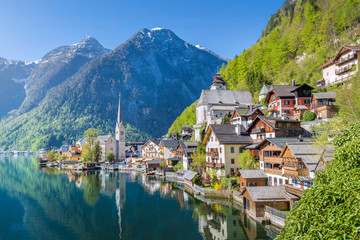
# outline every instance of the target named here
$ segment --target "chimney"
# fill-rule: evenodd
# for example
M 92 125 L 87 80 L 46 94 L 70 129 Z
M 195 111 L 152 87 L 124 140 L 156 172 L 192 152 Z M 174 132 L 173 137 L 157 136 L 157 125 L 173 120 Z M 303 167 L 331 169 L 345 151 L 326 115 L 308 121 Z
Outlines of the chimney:
M 236 124 L 235 127 L 235 131 L 238 136 L 242 135 L 241 134 L 241 124 Z
M 292 86 L 295 86 L 296 84 L 294 78 L 292 81 Z

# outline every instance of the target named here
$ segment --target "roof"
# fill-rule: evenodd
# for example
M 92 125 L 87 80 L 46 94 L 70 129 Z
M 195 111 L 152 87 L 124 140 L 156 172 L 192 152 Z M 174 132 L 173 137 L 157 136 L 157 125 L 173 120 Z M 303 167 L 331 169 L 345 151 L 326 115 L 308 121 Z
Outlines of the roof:
M 304 105 L 295 105 L 294 109 L 295 108 L 299 110 L 308 110 L 308 108 Z
M 344 48 L 343 46 L 335 57 L 334 59 L 335 61 L 344 53 L 351 50 L 356 51 L 360 51 L 360 46 L 344 46 Z
M 197 106 L 209 104 L 214 105 L 234 105 L 232 106 L 241 105 L 252 105 L 253 103 L 253 99 L 251 94 L 250 91 L 245 91 L 225 90 L 202 90 L 202 92 Z
M 216 124 L 210 124 L 209 127 L 214 133 L 218 140 L 221 144 L 252 144 L 252 139 L 250 136 L 246 135 L 238 135 L 234 129 L 238 126 L 227 124 L 228 125 Z
M 314 98 L 318 100 L 323 99 L 335 99 L 336 93 L 337 92 L 320 92 L 318 93 L 314 93 L 312 94 Z
M 264 139 L 261 143 L 257 144 L 257 147 L 259 147 L 265 143 L 268 142 L 270 142 L 274 144 L 280 148 L 283 149 L 285 147 L 286 143 L 291 142 L 299 142 L 303 141 L 304 142 L 309 142 L 314 140 L 311 138 L 307 138 L 289 137 L 285 137 L 283 138 L 270 138 Z
M 273 117 L 267 117 L 259 115 L 255 119 L 249 126 L 247 130 L 248 132 L 254 126 L 256 125 L 259 120 L 261 120 L 266 124 L 272 128 L 275 129 L 288 129 L 284 127 L 276 127 L 276 123 L 282 122 L 283 123 L 295 122 L 300 123 L 300 121 L 291 119 L 285 119 Z M 297 129 L 295 128 L 290 128 L 293 129 Z M 298 128 L 301 129 L 301 127 Z
M 192 179 L 199 173 L 189 170 L 188 169 L 184 175 L 184 179 L 192 181 Z
M 271 85 L 268 85 L 264 84 L 259 94 L 259 96 L 264 95 L 266 95 L 269 90 L 271 87 Z
M 70 146 L 68 145 L 63 145 L 60 147 L 60 151 L 62 152 L 66 152 L 69 151 Z
M 183 144 L 187 147 L 197 147 L 198 143 L 196 142 L 184 142 Z
M 250 145 L 249 145 L 244 148 L 246 149 L 256 149 L 257 147 L 260 143 L 255 143 Z
M 86 143 L 86 139 L 84 138 L 82 138 L 76 142 L 80 143 L 81 146 L 84 146 Z
M 234 110 L 236 106 L 232 105 L 234 106 L 222 105 L 214 105 L 216 106 L 212 106 L 207 110 L 210 111 L 232 111 Z
M 100 143 L 101 144 L 105 144 L 105 142 L 109 140 L 110 137 L 111 139 L 112 135 L 100 135 L 102 136 L 98 136 L 97 139 Z
M 285 186 L 255 186 L 253 187 L 246 187 L 246 190 L 249 194 L 253 202 L 257 202 L 278 201 L 288 201 L 291 199 L 297 199 L 299 198 L 285 191 Z
M 164 147 L 173 149 L 177 148 L 177 147 L 181 141 L 182 140 L 178 140 L 169 139 L 165 140 L 161 140 L 161 145 Z
M 159 164 L 164 161 L 160 159 L 155 159 L 153 160 L 146 161 L 146 164 Z
M 324 68 L 333 63 L 334 63 L 335 58 L 334 58 L 332 59 L 331 59 L 327 62 L 318 68 L 321 68 L 319 69 Z
M 266 101 L 268 101 L 268 99 L 270 92 L 273 92 L 279 97 L 295 98 L 295 96 L 293 93 L 293 92 L 302 87 L 306 87 L 310 89 L 315 89 L 307 84 L 302 84 L 300 85 L 271 85 L 271 87 L 268 92 L 266 97 Z
M 161 140 L 159 139 L 151 139 L 150 141 L 157 145 L 158 147 L 159 145 Z
M 186 172 L 186 170 L 178 169 L 180 170 L 176 171 L 176 174 L 179 175 L 184 175 Z
M 223 76 L 222 76 L 218 73 L 214 76 L 213 81 L 211 85 L 216 84 L 218 84 L 227 85 L 225 81 L 223 80 Z
M 249 170 L 240 170 L 240 172 L 241 176 L 245 179 L 262 178 L 267 178 L 267 176 L 264 172 L 263 170 L 253 169 Z
M 174 157 L 176 158 L 168 158 L 168 160 L 173 161 L 178 161 L 179 160 L 178 157 Z
M 323 149 L 315 147 L 312 142 L 288 142 L 286 145 L 291 152 L 294 156 L 295 158 L 300 159 L 301 159 L 306 166 L 309 170 L 310 171 L 314 171 L 319 161 L 323 154 L 327 159 L 332 159 L 331 152 L 333 152 L 333 147 L 328 145 L 328 149 Z M 284 151 L 283 149 L 281 156 L 283 155 Z

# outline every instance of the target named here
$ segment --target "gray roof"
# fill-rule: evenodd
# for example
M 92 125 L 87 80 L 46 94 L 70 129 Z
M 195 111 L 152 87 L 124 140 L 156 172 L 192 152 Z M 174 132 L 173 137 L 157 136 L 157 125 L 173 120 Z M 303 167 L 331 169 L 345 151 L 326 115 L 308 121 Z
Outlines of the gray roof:
M 179 140 L 175 140 L 170 139 L 166 140 L 161 140 L 162 147 L 163 145 L 164 147 L 173 149 L 177 148 L 178 144 L 183 141 Z
M 252 201 L 257 202 L 278 201 L 287 201 L 291 199 L 297 199 L 299 198 L 287 192 L 286 191 L 284 186 L 255 186 L 253 187 L 246 187 L 246 189 L 251 197 Z
M 301 159 L 309 170 L 310 171 L 314 171 L 320 159 L 324 153 L 325 149 L 318 148 L 314 146 L 312 142 L 288 142 L 287 145 L 289 149 L 294 156 L 296 158 L 297 158 Z M 325 155 L 328 159 L 332 158 L 330 153 L 334 151 L 328 151 L 330 152 L 325 154 Z M 330 150 L 333 147 L 329 147 Z
M 187 147 L 197 147 L 198 145 L 198 143 L 196 142 L 184 142 L 183 144 Z
M 101 144 L 105 144 L 105 142 L 109 140 L 110 137 L 111 139 L 112 135 L 100 135 L 102 136 L 98 136 L 97 139 L 100 143 Z
M 224 90 L 202 90 L 202 92 L 197 106 L 208 104 L 215 105 L 252 105 L 253 100 L 250 91 L 246 91 Z
M 151 141 L 158 146 L 159 146 L 161 139 L 152 139 L 149 141 Z
M 192 171 L 188 170 L 184 175 L 184 179 L 192 181 L 192 179 L 199 173 Z
M 161 164 L 159 163 L 164 162 L 164 160 L 158 159 L 153 159 L 155 160 L 146 161 L 146 164 Z
M 269 90 L 271 87 L 271 85 L 268 85 L 264 84 L 259 94 L 259 96 L 264 95 L 266 95 Z
M 70 146 L 68 145 L 63 145 L 60 147 L 60 151 L 62 152 L 66 152 L 69 151 Z
M 313 138 L 301 138 L 301 139 L 297 137 L 285 137 L 283 138 L 268 138 L 263 140 L 262 142 L 258 144 L 258 148 L 259 147 L 264 143 L 267 142 L 267 141 L 272 143 L 279 147 L 279 148 L 283 149 L 285 147 L 286 143 L 295 142 L 312 142 L 313 140 Z
M 308 108 L 304 105 L 295 105 L 295 109 L 296 108 L 300 110 L 308 110 Z
M 241 176 L 245 179 L 262 178 L 267 178 L 267 176 L 264 172 L 263 170 L 256 169 L 252 169 L 250 170 L 240 170 L 240 172 Z
M 337 92 L 318 92 L 320 93 L 315 93 L 311 94 L 315 97 L 314 98 L 319 100 L 322 99 L 335 99 L 336 93 Z
M 238 135 L 235 130 L 235 125 L 226 124 L 228 125 L 217 124 L 211 124 L 210 127 L 221 144 L 252 144 L 252 139 L 250 136 L 246 135 Z
M 82 138 L 76 142 L 79 142 L 81 146 L 84 146 L 86 143 L 86 139 L 85 138 Z
M 235 110 L 238 114 L 240 116 L 250 116 L 256 112 L 259 108 L 252 105 L 251 106 L 253 106 L 253 107 L 251 110 L 249 105 L 249 107 L 247 106 L 240 106 L 235 108 Z M 262 113 L 260 109 L 259 111 Z

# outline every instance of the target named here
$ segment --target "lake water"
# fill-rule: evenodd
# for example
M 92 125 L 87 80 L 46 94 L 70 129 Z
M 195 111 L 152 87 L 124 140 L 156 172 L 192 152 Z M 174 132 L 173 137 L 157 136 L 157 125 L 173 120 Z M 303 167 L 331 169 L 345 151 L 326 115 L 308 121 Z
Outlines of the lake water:
M 48 240 L 67 239 L 142 239 L 251 239 L 272 239 L 276 234 L 242 213 L 241 208 L 229 203 L 225 205 L 212 202 L 204 202 L 185 192 L 180 184 L 162 181 L 154 177 L 147 177 L 137 172 L 123 172 L 107 173 L 100 171 L 78 174 L 68 173 L 55 169 L 39 169 L 35 157 L 0 157 L 0 240 L 17 239 L 44 239 Z

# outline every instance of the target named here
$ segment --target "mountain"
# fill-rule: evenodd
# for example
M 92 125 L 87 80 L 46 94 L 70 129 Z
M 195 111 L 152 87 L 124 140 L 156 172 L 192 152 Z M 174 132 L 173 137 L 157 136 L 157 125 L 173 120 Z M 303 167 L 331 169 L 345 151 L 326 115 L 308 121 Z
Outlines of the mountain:
M 315 81 L 322 79 L 322 73 L 319 67 L 335 56 L 342 46 L 349 45 L 360 45 L 360 31 L 359 27 L 360 13 L 360 0 L 345 1 L 331 0 L 326 1 L 322 0 L 287 0 L 283 5 L 270 19 L 260 38 L 255 44 L 233 59 L 228 62 L 228 65 L 221 69 L 220 73 L 222 74 L 230 89 L 249 89 L 254 95 L 258 94 L 264 82 L 276 84 L 290 83 L 293 78 L 299 83 L 308 83 L 313 86 L 316 86 Z
M 34 104 L 29 104 L 19 111 L 1 122 L 0 135 L 0 146 L 8 149 L 14 147 L 18 149 L 36 149 L 44 147 L 59 146 L 63 140 L 75 140 L 83 135 L 84 131 L 90 127 L 96 127 L 103 133 L 113 133 L 115 125 L 119 91 L 122 97 L 122 105 L 126 127 L 127 141 L 151 137 L 159 137 L 166 132 L 171 124 L 183 109 L 198 98 L 203 88 L 208 88 L 218 67 L 225 63 L 225 60 L 207 50 L 196 47 L 182 40 L 169 29 L 155 29 L 143 29 L 117 48 L 98 57 L 86 63 L 74 74 L 61 83 L 48 90 L 44 98 Z M 27 92 L 30 87 L 30 80 Z
M 36 65 L 34 62 L 26 63 L 21 61 L 11 60 L 0 58 L 0 119 L 4 116 L 10 111 L 19 107 L 23 101 L 25 97 L 25 91 L 24 86 L 29 76 Z
M 56 48 L 48 53 L 38 61 L 36 66 L 30 75 L 28 80 L 25 85 L 26 97 L 20 108 L 19 113 L 25 113 L 38 105 L 46 95 L 47 91 L 63 82 L 78 71 L 84 64 L 101 55 L 110 50 L 104 48 L 95 38 L 86 36 L 82 41 L 76 44 L 63 46 Z

